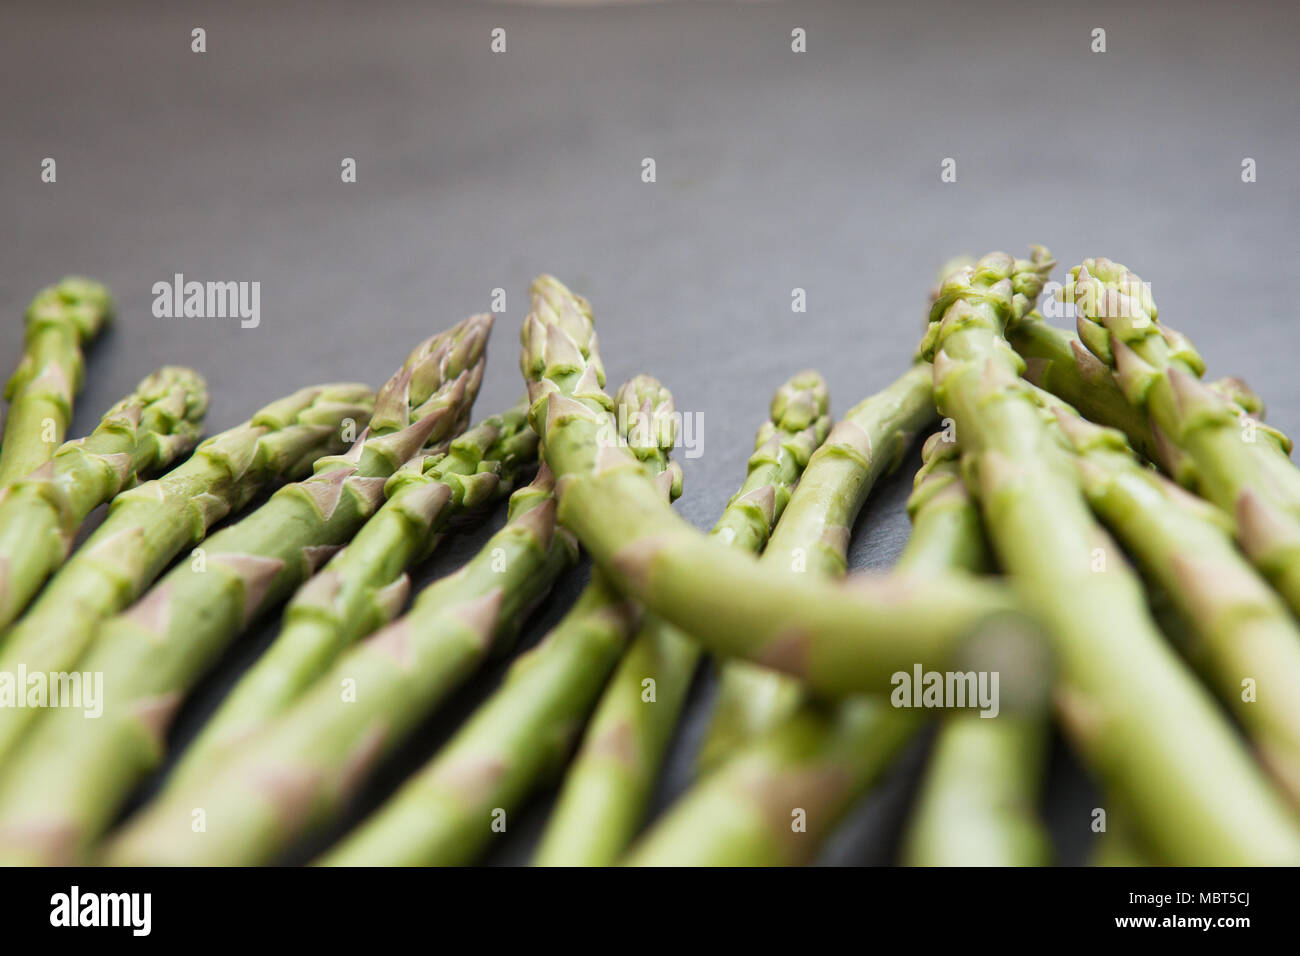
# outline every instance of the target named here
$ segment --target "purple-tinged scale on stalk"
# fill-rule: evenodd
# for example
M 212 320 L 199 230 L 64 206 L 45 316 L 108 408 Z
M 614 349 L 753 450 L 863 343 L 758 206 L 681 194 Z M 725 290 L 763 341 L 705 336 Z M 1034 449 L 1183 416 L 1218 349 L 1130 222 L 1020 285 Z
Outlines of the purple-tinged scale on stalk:
M 681 494 L 683 475 L 680 465 L 675 461 L 671 461 L 665 469 L 652 479 L 658 493 L 666 500 L 673 501 Z
M 844 556 L 847 552 L 851 538 L 850 528 L 842 526 L 824 528 L 819 537 L 820 543 L 837 555 Z
M 1142 407 L 1152 386 L 1159 374 L 1157 369 L 1143 359 L 1121 339 L 1116 338 L 1111 341 L 1112 358 L 1114 365 L 1114 378 L 1128 403 Z
M 255 789 L 267 803 L 282 826 L 298 826 L 303 819 L 309 816 L 325 772 L 317 768 L 298 764 L 259 767 L 252 778 Z
M 29 819 L 0 829 L 0 845 L 30 850 L 34 859 L 38 859 L 55 866 L 67 866 L 75 864 L 81 837 L 80 827 L 63 818 Z
M 640 757 L 641 753 L 635 729 L 627 719 L 621 719 L 603 728 L 586 741 L 583 747 L 583 754 L 604 758 L 633 771 L 639 770 L 641 764 Z
M 421 785 L 427 784 L 432 787 L 453 790 L 466 805 L 476 805 L 489 798 L 509 771 L 510 765 L 499 756 L 489 753 L 461 753 L 437 762 L 433 773 Z
M 1271 594 L 1245 565 L 1203 561 L 1190 554 L 1176 552 L 1169 557 L 1171 570 L 1180 583 L 1185 600 L 1193 607 L 1197 618 L 1209 619 L 1234 602 L 1254 600 L 1262 589 L 1271 600 Z
M 672 537 L 647 535 L 636 539 L 621 547 L 613 554 L 610 563 L 618 576 L 632 582 L 632 591 L 646 591 L 654 564 L 659 555 L 672 547 Z
M 1003 488 L 1023 481 L 1028 472 L 1023 464 L 996 450 L 988 450 L 978 455 L 976 467 L 980 498 L 985 501 L 992 501 L 995 495 Z
M 752 658 L 755 663 L 798 677 L 807 673 L 811 661 L 812 637 L 806 630 L 795 629 L 782 632 L 771 638 Z
M 825 441 L 826 446 L 839 448 L 858 457 L 859 463 L 866 469 L 875 456 L 871 435 L 851 419 L 843 419 L 833 426 Z
M 410 580 L 409 575 L 403 573 L 394 581 L 377 590 L 374 594 L 374 600 L 376 605 L 385 619 L 391 619 L 399 613 L 405 604 L 410 592 Z
M 597 447 L 593 462 L 592 471 L 593 476 L 604 474 L 614 471 L 631 469 L 639 472 L 640 467 L 633 456 L 624 447 L 608 442 L 602 442 Z
M 510 526 L 532 536 L 542 553 L 549 550 L 555 532 L 556 512 L 556 503 L 554 497 L 549 497 L 510 521 Z
M 313 575 L 322 567 L 336 554 L 342 549 L 342 545 L 336 544 L 326 545 L 305 546 L 300 549 L 308 576 Z
M 414 645 L 409 617 L 402 617 L 377 631 L 365 640 L 362 646 L 366 651 L 390 659 L 402 669 L 408 671 L 412 668 L 415 660 Z
M 405 427 L 385 435 L 366 438 L 362 450 L 378 452 L 383 455 L 390 461 L 400 464 L 410 459 L 429 441 L 435 430 L 445 423 L 449 426 L 454 418 L 453 408 L 441 407 L 427 414 Z
M 149 591 L 149 592 L 122 614 L 124 619 L 148 634 L 160 643 L 167 640 L 170 634 L 172 615 L 172 583 L 165 581 Z
M 165 693 L 133 701 L 128 708 L 129 715 L 146 734 L 151 743 L 159 750 L 165 747 L 167 734 L 181 703 L 181 695 L 175 691 Z
M 1234 411 L 1225 398 L 1212 390 L 1190 373 L 1176 365 L 1168 368 L 1167 376 L 1178 410 L 1179 420 L 1184 436 L 1193 430 L 1207 424 L 1221 424 L 1231 422 L 1239 416 L 1239 410 Z
M 770 483 L 744 493 L 734 503 L 735 505 L 755 508 L 765 525 L 770 528 L 775 520 L 776 498 L 776 487 Z
M 372 512 L 385 500 L 384 491 L 386 481 L 385 477 L 364 477 L 354 476 L 346 483 L 361 504 L 364 512 L 368 514 Z
M 505 589 L 498 586 L 480 596 L 457 607 L 451 612 L 451 616 L 473 637 L 477 646 L 485 652 L 491 647 L 498 627 L 505 598 Z
M 343 800 L 350 799 L 372 775 L 372 771 L 383 757 L 390 743 L 390 729 L 386 721 L 378 720 L 364 733 L 356 745 L 345 755 L 338 779 L 338 799 Z
M 301 587 L 294 597 L 294 605 L 304 607 L 331 608 L 341 588 L 343 579 L 342 573 L 333 569 L 328 568 L 311 578 Z
M 598 364 L 588 363 L 573 388 L 573 394 L 575 398 L 598 401 L 602 404 L 608 404 L 609 399 L 603 390 L 605 381 L 603 371 Z
M 345 484 L 356 472 L 355 467 L 338 467 L 301 482 L 298 487 L 315 508 L 323 521 L 327 521 L 332 518 L 341 500 Z
M 551 374 L 580 373 L 586 368 L 586 359 L 579 347 L 563 328 L 554 327 L 549 330 L 543 348 L 543 357 L 546 368 Z
M 1283 549 L 1300 547 L 1300 540 L 1288 532 L 1292 524 L 1273 504 L 1253 489 L 1247 489 L 1238 496 L 1235 508 L 1239 542 L 1252 560 L 1268 560 L 1269 556 Z
M 209 556 L 208 563 L 225 568 L 241 580 L 243 591 L 243 623 L 246 628 L 260 608 L 276 578 L 284 568 L 284 560 L 245 553 L 218 553 Z
M 1151 431 L 1157 454 L 1157 460 L 1161 467 L 1181 485 L 1194 487 L 1196 475 L 1195 465 L 1162 428 L 1152 422 Z
M 451 498 L 452 492 L 448 485 L 438 480 L 424 484 L 412 486 L 403 492 L 400 499 L 395 499 L 401 510 L 423 526 L 430 526 L 438 515 L 447 505 Z
M 547 407 L 545 425 L 545 429 L 548 434 L 556 428 L 566 422 L 573 419 L 584 420 L 597 425 L 603 425 L 605 421 L 604 417 L 581 402 L 572 399 L 560 394 L 551 394 L 547 400 Z

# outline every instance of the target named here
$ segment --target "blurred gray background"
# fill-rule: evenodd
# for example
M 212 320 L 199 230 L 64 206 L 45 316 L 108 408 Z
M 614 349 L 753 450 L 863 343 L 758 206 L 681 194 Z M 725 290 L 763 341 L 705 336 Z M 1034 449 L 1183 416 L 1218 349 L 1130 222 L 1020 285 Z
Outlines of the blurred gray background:
M 224 429 L 288 390 L 320 379 L 382 382 L 416 341 L 489 304 L 493 287 L 508 290 L 477 411 L 487 415 L 518 398 L 517 333 L 531 276 L 549 270 L 592 299 L 611 382 L 649 370 L 673 388 L 680 409 L 704 416 L 704 455 L 684 461 L 687 491 L 678 508 L 706 528 L 735 488 L 773 388 L 801 366 L 821 369 L 840 412 L 900 374 L 916 345 L 935 268 L 955 253 L 1047 243 L 1066 267 L 1089 255 L 1111 255 L 1150 280 L 1164 320 L 1189 335 L 1207 357 L 1210 375 L 1243 374 L 1266 396 L 1273 424 L 1300 433 L 1300 388 L 1294 368 L 1300 94 L 1296 63 L 1300 10 L 1295 4 L 922 3 L 676 3 L 563 9 L 486 3 L 7 3 L 0 17 L 0 373 L 19 357 L 22 309 L 37 288 L 71 271 L 104 279 L 119 300 L 118 326 L 93 348 L 72 434 L 85 433 L 105 407 L 159 363 L 193 364 L 213 387 L 208 432 Z M 924 752 L 919 745 L 850 820 L 823 859 L 833 863 L 889 863 Z M 179 271 L 189 279 L 261 282 L 261 327 L 244 330 L 235 319 L 154 319 L 151 286 Z M 1059 746 L 1044 803 L 1063 862 L 1082 862 L 1090 848 L 1087 812 L 1097 797 Z M 856 568 L 888 566 L 907 532 L 902 509 L 916 454 L 868 505 L 852 545 Z M 355 819 L 427 756 L 500 677 L 496 665 L 442 711 L 359 799 Z M 274 632 L 273 621 L 239 644 L 181 717 L 182 742 Z M 707 673 L 699 683 L 659 803 L 683 789 L 711 686 Z M 494 851 L 494 862 L 524 861 L 546 810 L 541 798 Z M 459 564 L 502 517 L 452 540 L 419 576 L 424 581 Z M 565 609 L 587 572 L 568 577 L 524 637 L 530 643 Z M 191 28 L 207 30 L 207 53 L 191 53 Z M 356 158 L 358 182 L 340 182 L 342 158 Z M 40 182 L 42 158 L 57 160 L 57 183 Z M 943 158 L 957 160 L 957 183 L 939 181 Z M 1094 27 L 1106 29 L 1107 53 L 1089 52 Z M 792 288 L 806 289 L 807 313 L 791 313 Z M 641 182 L 642 158 L 656 159 L 657 183 Z M 1257 161 L 1258 182 L 1242 183 L 1242 158 Z M 807 30 L 807 53 L 791 52 L 793 28 Z M 492 53 L 490 32 L 505 29 L 507 52 Z

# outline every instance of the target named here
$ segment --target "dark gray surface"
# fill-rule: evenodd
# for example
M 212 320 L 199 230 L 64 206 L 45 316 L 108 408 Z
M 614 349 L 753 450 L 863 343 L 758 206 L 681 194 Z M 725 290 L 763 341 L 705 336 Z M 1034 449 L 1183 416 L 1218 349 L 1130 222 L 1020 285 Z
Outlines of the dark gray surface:
M 18 356 L 21 308 L 38 286 L 74 270 L 108 281 L 122 306 L 120 324 L 92 353 L 74 434 L 158 363 L 194 364 L 212 385 L 211 432 L 293 387 L 327 378 L 381 382 L 416 340 L 487 304 L 493 287 L 508 289 L 478 410 L 486 414 L 517 398 L 516 339 L 531 275 L 550 270 L 592 298 L 611 380 L 650 370 L 674 388 L 680 408 L 705 416 L 705 455 L 687 462 L 682 513 L 706 527 L 737 483 L 771 389 L 798 367 L 819 367 L 840 410 L 899 374 L 918 339 L 924 295 L 937 265 L 953 253 L 1048 243 L 1065 265 L 1099 253 L 1127 262 L 1151 282 L 1163 316 L 1205 352 L 1213 375 L 1242 373 L 1266 396 L 1278 426 L 1300 432 L 1300 396 L 1292 361 L 1300 148 L 1295 5 L 965 4 L 672 4 L 564 11 L 490 4 L 123 3 L 83 8 L 57 3 L 7 4 L 0 33 L 0 210 L 1 370 Z M 151 285 L 179 271 L 194 279 L 262 282 L 262 326 L 250 331 L 231 321 L 152 318 Z M 827 858 L 836 862 L 886 862 L 919 758 L 853 819 Z M 855 567 L 887 566 L 903 542 L 911 462 L 870 506 L 852 546 Z M 1063 760 L 1054 771 L 1047 807 L 1065 861 L 1085 852 L 1087 790 Z M 373 805 L 491 686 L 499 670 L 482 678 L 426 728 L 406 759 L 361 801 Z M 272 633 L 266 626 L 235 649 L 181 720 L 182 738 Z M 450 541 L 424 577 L 455 566 L 483 535 Z M 558 615 L 581 585 L 581 573 L 566 580 L 527 637 Z M 677 748 L 663 799 L 686 783 L 685 746 Z M 698 687 L 684 735 L 697 737 L 707 687 Z M 521 860 L 529 840 L 515 832 L 494 859 Z M 341 157 L 358 159 L 359 182 L 339 182 Z M 1088 52 L 1092 27 L 1107 29 L 1109 53 Z M 191 27 L 208 29 L 208 53 L 190 53 Z M 789 52 L 790 29 L 808 30 L 808 53 Z M 40 183 L 40 160 L 58 160 L 58 184 Z M 957 158 L 958 183 L 939 182 L 942 158 Z M 507 29 L 508 52 L 489 52 L 489 30 Z M 807 289 L 808 314 L 790 314 L 794 286 Z M 1257 159 L 1259 182 L 1239 181 L 1244 156 Z M 659 182 L 641 183 L 640 161 L 652 156 Z M 543 818 L 535 808 L 519 826 L 534 832 Z

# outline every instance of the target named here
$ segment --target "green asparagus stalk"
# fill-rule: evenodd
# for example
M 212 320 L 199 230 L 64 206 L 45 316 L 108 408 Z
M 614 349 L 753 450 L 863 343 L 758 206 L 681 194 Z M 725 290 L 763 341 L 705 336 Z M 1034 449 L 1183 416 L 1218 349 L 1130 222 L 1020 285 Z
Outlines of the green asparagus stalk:
M 690 637 L 654 615 L 647 615 L 595 709 L 578 753 L 569 768 L 534 861 L 540 865 L 609 865 L 616 862 L 639 828 L 700 656 L 700 648 Z M 827 388 L 819 374 L 805 370 L 782 385 L 773 397 L 769 419 L 759 430 L 743 484 L 729 502 L 710 534 L 728 546 L 752 553 L 762 552 L 774 523 L 782 517 L 794 486 L 816 448 L 825 440 L 829 429 Z M 647 680 L 653 681 L 653 694 L 647 699 Z
M 903 858 L 907 864 L 925 866 L 1041 866 L 1050 860 L 1050 842 L 1034 807 L 1040 791 L 1047 736 L 1045 688 L 1023 687 L 1015 707 L 1000 711 L 994 719 L 961 712 L 943 717 L 904 843 Z M 925 451 L 925 463 L 908 507 L 916 529 L 899 565 L 918 575 L 951 566 L 976 574 L 994 570 L 977 508 L 960 474 L 958 444 L 939 435 L 930 438 Z
M 1025 361 L 1024 377 L 1033 384 L 1060 397 L 1091 421 L 1122 431 L 1134 447 L 1150 460 L 1158 462 L 1160 455 L 1147 416 L 1142 410 L 1129 403 L 1112 376 L 1111 370 L 1088 351 L 1074 334 L 1048 325 L 1036 309 L 1008 324 L 1007 339 Z
M 334 818 L 383 757 L 404 740 L 425 716 L 476 669 L 494 647 L 504 646 L 559 574 L 576 556 L 576 547 L 567 533 L 554 529 L 553 481 L 544 467 L 533 482 L 511 495 L 508 521 L 462 569 L 421 591 L 410 611 L 347 651 L 320 680 L 262 733 L 205 777 L 167 791 L 127 825 L 107 847 L 103 857 L 109 864 L 252 864 L 272 861 L 302 835 Z
M 588 306 L 551 276 L 533 283 L 539 304 L 525 321 L 521 366 L 530 387 L 531 420 L 541 436 L 543 456 L 558 477 L 560 521 L 572 530 L 621 591 L 643 603 L 646 608 L 693 635 L 713 653 L 746 658 L 800 677 L 814 690 L 832 695 L 888 689 L 892 674 L 922 661 L 926 669 L 941 670 L 984 624 L 1015 608 L 1009 594 L 998 585 L 960 579 L 928 581 L 859 575 L 845 585 L 822 584 L 777 568 L 759 566 L 755 559 L 699 534 L 661 501 L 630 455 L 599 438 L 613 426 Z M 932 601 L 936 589 L 946 600 Z
M 1024 377 L 1038 387 L 1057 396 L 1092 422 L 1121 431 L 1135 449 L 1150 461 L 1160 463 L 1162 455 L 1145 412 L 1127 400 L 1108 367 L 1087 350 L 1075 334 L 1048 325 L 1036 308 L 1010 324 L 1007 331 L 1008 340 L 1025 361 Z M 1227 377 L 1207 384 L 1209 388 L 1240 407 L 1245 414 L 1259 418 L 1263 410 L 1263 400 L 1239 378 Z
M 343 450 L 346 431 L 369 418 L 374 394 L 365 385 L 333 384 L 302 389 L 262 408 L 250 420 L 203 442 L 190 459 L 160 478 L 135 487 L 114 497 L 104 522 L 56 574 L 0 646 L 0 673 L 57 673 L 71 670 L 88 647 L 99 622 L 131 604 L 181 551 L 198 543 L 214 523 L 242 508 L 251 498 L 277 478 L 299 479 L 309 473 L 314 459 Z M 40 710 L 24 707 L 0 708 L 0 764 Z
M 24 351 L 17 369 L 6 385 L 4 396 L 11 404 L 0 447 L 0 488 L 23 477 L 49 460 L 63 441 L 71 419 L 75 395 L 80 391 L 84 376 L 83 345 L 95 338 L 112 317 L 113 304 L 105 286 L 88 279 L 69 277 L 39 292 L 27 309 Z
M 1300 805 L 1300 700 L 1293 691 L 1300 686 L 1300 629 L 1288 608 L 1233 545 L 1231 521 L 1218 509 L 1138 463 L 1121 433 L 1085 422 L 1076 412 L 1050 395 L 1039 394 L 1075 452 L 1083 491 L 1092 507 L 1181 616 L 1190 643 L 1185 650 L 1229 707 L 1258 749 L 1261 759 L 1294 801 Z
M 1208 865 L 1300 861 L 1300 833 L 1285 806 L 1246 753 L 1206 693 L 1167 646 L 1147 612 L 1139 581 L 1088 511 L 1070 459 L 1020 375 L 1024 364 L 1003 338 L 1010 317 L 1025 314 L 1053 264 L 1046 250 L 1036 246 L 1031 260 L 1015 260 L 1003 254 L 988 254 L 973 268 L 949 275 L 933 308 L 925 353 L 933 356 L 936 399 L 941 413 L 954 419 L 962 447 L 964 473 L 971 476 L 994 548 L 1024 601 L 1050 631 L 1061 668 L 1056 698 L 1066 730 L 1105 786 L 1131 808 L 1142 837 L 1173 863 Z
M 840 577 L 847 571 L 847 551 L 854 522 L 877 480 L 896 470 L 918 432 L 935 420 L 931 368 L 920 362 L 884 390 L 865 399 L 848 412 L 813 455 L 763 555 L 762 562 L 798 573 Z M 723 666 L 711 722 L 698 757 L 700 771 L 712 769 L 738 749 L 742 743 L 778 725 L 795 710 L 804 696 L 799 683 L 784 674 L 734 659 Z
M 632 849 L 626 862 L 640 866 L 754 866 L 793 865 L 808 861 L 856 794 L 861 794 L 892 760 L 914 730 L 914 721 L 898 718 L 885 698 L 865 695 L 846 699 L 829 708 L 820 702 L 808 702 L 775 729 L 750 742 L 686 793 Z
M 683 796 L 633 849 L 628 860 L 636 865 L 793 865 L 809 861 L 853 804 L 884 771 L 922 723 L 917 714 L 892 708 L 883 697 L 850 698 L 831 708 L 812 700 L 765 734 L 748 740 Z M 915 527 L 898 565 L 902 574 L 923 578 L 939 573 L 984 570 L 988 563 L 980 522 L 957 473 L 954 446 L 940 434 L 927 441 L 908 507 Z
M 559 769 L 595 700 L 637 624 L 638 611 L 609 586 L 599 569 L 570 611 L 539 645 L 515 661 L 504 683 L 437 755 L 386 803 L 328 854 L 333 865 L 383 865 L 388 864 L 457 865 L 472 862 L 494 833 L 507 831 L 508 821 L 544 775 Z M 676 435 L 672 395 L 650 376 L 639 376 L 624 384 L 616 396 L 620 426 L 634 422 L 627 441 L 648 475 L 663 475 L 661 485 L 670 498 L 680 491 L 680 472 L 668 459 Z
M 1060 294 L 1063 300 L 1075 302 L 1080 339 L 1099 360 L 1114 370 L 1115 380 L 1129 402 L 1149 416 L 1163 468 L 1179 483 L 1219 506 L 1234 519 L 1237 541 L 1296 613 L 1300 613 L 1300 473 L 1288 459 L 1292 444 L 1286 436 L 1251 417 L 1232 396 L 1201 383 L 1204 363 L 1186 338 L 1158 322 L 1156 306 L 1147 287 L 1123 266 L 1101 258 L 1089 259 L 1074 269 Z
M 0 784 L 0 860 L 40 862 L 77 859 L 106 826 L 130 791 L 162 758 L 167 728 L 178 705 L 214 660 L 249 623 L 282 601 L 354 533 L 379 504 L 386 479 L 425 444 L 449 438 L 478 389 L 490 316 L 476 316 L 421 344 L 378 395 L 368 430 L 345 455 L 320 458 L 311 479 L 279 489 L 264 506 L 210 538 L 190 561 L 176 567 L 129 610 L 105 622 L 80 667 L 91 674 L 103 674 L 103 713 L 97 720 L 84 720 L 78 711 L 65 709 L 47 712 L 13 753 L 5 779 Z
M 509 493 L 520 470 L 535 459 L 537 439 L 526 420 L 526 405 L 521 404 L 501 415 L 494 416 L 453 440 L 446 453 L 414 456 L 386 484 L 387 501 L 325 568 L 302 586 L 287 606 L 283 628 L 269 648 L 242 678 L 188 749 L 166 783 L 173 788 L 204 774 L 283 711 L 315 682 L 348 646 L 384 625 L 403 608 L 410 588 L 405 569 L 428 556 L 453 516 Z
M 914 866 L 1040 866 L 1050 863 L 1051 846 L 1035 807 L 1042 785 L 1048 725 L 1040 714 L 1001 714 L 992 720 L 972 713 L 945 717 L 940 727 L 903 850 L 904 863 Z
M 1160 865 L 1153 857 L 1149 849 L 1143 845 L 1128 825 L 1124 821 L 1122 813 L 1118 812 L 1108 814 L 1107 827 L 1100 835 L 1098 844 L 1092 855 L 1090 865 L 1108 867 L 1148 867 Z
M 89 436 L 64 443 L 47 463 L 0 491 L 0 629 L 14 621 L 51 573 L 66 560 L 81 524 L 93 509 L 131 485 L 139 474 L 165 467 L 192 448 L 197 440 L 208 401 L 206 385 L 198 374 L 187 368 L 165 367 L 142 379 L 134 391 L 112 407 Z

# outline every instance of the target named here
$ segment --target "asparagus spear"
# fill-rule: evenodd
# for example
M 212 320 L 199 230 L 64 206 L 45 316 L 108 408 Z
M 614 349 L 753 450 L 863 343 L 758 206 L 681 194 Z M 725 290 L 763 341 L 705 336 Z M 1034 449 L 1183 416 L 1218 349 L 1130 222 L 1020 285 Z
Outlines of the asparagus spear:
M 334 865 L 381 865 L 390 864 L 454 865 L 471 862 L 495 832 L 508 821 L 544 774 L 558 769 L 636 624 L 639 612 L 611 588 L 598 568 L 570 612 L 536 647 L 515 661 L 503 685 L 469 720 L 444 748 L 366 821 L 329 853 L 327 861 Z M 624 384 L 616 396 L 620 425 L 636 421 L 627 441 L 648 475 L 662 475 L 661 487 L 672 498 L 680 491 L 680 470 L 668 460 L 676 434 L 672 395 L 650 376 L 639 376 Z
M 849 411 L 812 456 L 786 510 L 775 529 L 761 561 L 790 571 L 841 577 L 847 570 L 847 550 L 853 523 L 878 479 L 896 470 L 918 432 L 935 420 L 931 369 L 920 362 L 884 390 L 865 399 Z M 776 671 L 734 659 L 723 666 L 711 722 L 697 761 L 704 772 L 731 756 L 742 743 L 781 723 L 798 706 L 803 694 L 798 682 Z
M 1300 473 L 1289 460 L 1291 442 L 1286 436 L 1251 417 L 1233 398 L 1200 382 L 1205 363 L 1185 338 L 1157 321 L 1157 310 L 1148 288 L 1123 266 L 1101 258 L 1089 259 L 1074 269 L 1060 294 L 1063 300 L 1075 302 L 1080 339 L 1096 357 L 1114 370 L 1115 379 L 1129 402 L 1150 416 L 1162 466 L 1178 482 L 1211 501 L 1234 518 L 1238 542 L 1296 613 L 1300 613 Z
M 1145 607 L 1140 586 L 1116 547 L 1092 519 L 1077 483 L 1072 463 L 1019 374 L 1024 365 L 1002 335 L 1010 317 L 1025 314 L 1053 263 L 1045 249 L 1036 246 L 1031 260 L 1015 260 L 1003 254 L 986 255 L 975 267 L 949 275 L 933 308 L 925 348 L 934 360 L 935 394 L 941 412 L 955 420 L 962 447 L 964 473 L 972 477 L 994 548 L 1024 601 L 1048 628 L 1061 664 L 1057 706 L 1070 737 L 1108 788 L 1130 807 L 1144 838 L 1173 863 L 1218 864 L 1300 860 L 1300 834 L 1281 800 L 1254 765 L 1205 692 L 1163 641 Z
M 925 780 L 909 828 L 903 854 L 905 864 L 915 866 L 1039 866 L 1049 864 L 1052 847 L 1034 806 L 1041 791 L 1048 726 L 1041 714 L 1002 714 L 991 720 L 972 714 L 955 715 L 944 718 L 930 758 Z
M 0 860 L 57 861 L 77 858 L 110 821 L 135 784 L 161 760 L 167 727 L 179 703 L 212 662 L 246 625 L 287 596 L 351 535 L 378 506 L 385 480 L 420 448 L 450 435 L 478 390 L 490 316 L 476 316 L 421 344 L 377 397 L 367 433 L 344 455 L 318 459 L 312 479 L 280 488 L 262 508 L 210 538 L 200 554 L 170 572 L 129 610 L 105 622 L 80 668 L 104 677 L 103 715 L 84 721 L 80 712 L 66 709 L 47 712 L 13 754 L 0 789 Z
M 1117 812 L 1108 815 L 1107 829 L 1099 836 L 1098 844 L 1091 856 L 1090 865 L 1109 867 L 1149 867 L 1160 865 L 1153 857 L 1149 849 L 1142 845 L 1130 827 L 1125 824 L 1122 813 Z
M 639 865 L 790 865 L 809 861 L 852 805 L 881 774 L 922 723 L 917 714 L 892 708 L 883 697 L 848 698 L 831 709 L 816 701 L 806 702 L 784 722 L 746 743 L 691 789 L 658 821 L 630 853 L 630 861 Z M 954 446 L 939 434 L 927 441 L 908 507 L 915 528 L 899 562 L 899 573 L 923 579 L 937 573 L 984 570 L 989 562 L 978 517 L 957 474 Z
M 1186 649 L 1253 740 L 1264 763 L 1296 803 L 1300 803 L 1300 702 L 1293 690 L 1300 686 L 1300 629 L 1287 607 L 1233 545 L 1231 521 L 1219 510 L 1138 463 L 1121 433 L 1085 422 L 1072 408 L 1041 392 L 1037 398 L 1050 410 L 1077 457 L 1076 465 L 1087 501 L 1178 611 L 1191 642 Z
M 776 728 L 749 743 L 685 794 L 630 851 L 627 862 L 639 866 L 749 866 L 790 865 L 807 861 L 854 796 L 859 795 L 892 760 L 914 729 L 914 722 L 891 710 L 885 698 L 866 695 L 846 699 L 829 708 L 820 702 L 807 703 Z
M 108 863 L 250 864 L 272 861 L 302 834 L 333 819 L 383 756 L 405 739 L 427 713 L 476 669 L 494 646 L 502 646 L 577 553 L 570 536 L 554 527 L 553 479 L 544 467 L 532 483 L 511 494 L 508 521 L 462 569 L 421 591 L 409 612 L 347 651 L 321 679 L 263 732 L 205 777 L 168 791 L 126 826 L 105 850 Z M 205 822 L 201 833 L 192 824 L 197 817 Z
M 0 491 L 0 629 L 14 621 L 51 573 L 66 560 L 80 525 L 94 508 L 133 483 L 139 474 L 164 467 L 194 446 L 207 405 L 206 383 L 191 369 L 166 366 L 143 379 L 132 393 L 112 406 L 89 437 L 65 442 L 47 463 Z
M 1033 384 L 1058 396 L 1093 421 L 1122 431 L 1135 448 L 1150 460 L 1159 461 L 1159 452 L 1146 414 L 1128 402 L 1107 367 L 1088 351 L 1074 334 L 1048 325 L 1037 310 L 1032 310 L 1023 316 L 1010 322 L 1006 334 L 1008 340 L 1025 361 L 1024 377 Z
M 903 860 L 910 865 L 935 866 L 1042 865 L 1049 861 L 1050 843 L 1033 806 L 1040 791 L 1046 741 L 1045 688 L 1033 686 L 1034 675 L 1028 672 L 1015 708 L 1002 709 L 994 719 L 963 712 L 943 717 L 904 843 Z M 935 435 L 927 442 L 925 464 L 908 507 L 916 529 L 899 563 L 910 572 L 921 574 L 951 566 L 977 574 L 994 569 L 978 510 L 959 472 L 959 445 Z
M 647 615 L 599 701 L 578 753 L 571 764 L 535 858 L 539 865 L 610 865 L 619 857 L 639 828 L 657 776 L 699 660 L 700 648 L 690 637 L 654 615 Z M 817 373 L 805 370 L 782 385 L 772 399 L 769 420 L 759 429 L 744 482 L 729 502 L 710 534 L 726 545 L 752 553 L 762 551 L 772 527 L 785 511 L 793 486 L 829 430 L 827 386 Z M 654 700 L 645 700 L 646 679 L 654 680 Z
M 190 459 L 166 475 L 117 495 L 103 523 L 57 573 L 0 646 L 0 673 L 53 673 L 71 670 L 88 646 L 99 622 L 132 603 L 182 549 L 198 543 L 215 522 L 240 509 L 275 478 L 297 479 L 308 473 L 315 458 L 344 450 L 343 435 L 347 425 L 369 419 L 374 394 L 365 385 L 335 384 L 302 389 L 264 407 L 247 422 L 204 441 Z M 39 710 L 0 707 L 0 764 Z
M 1047 325 L 1036 308 L 1010 324 L 1007 330 L 1008 340 L 1025 361 L 1024 377 L 1038 387 L 1057 396 L 1089 420 L 1121 431 L 1133 447 L 1149 460 L 1160 463 L 1162 455 L 1145 412 L 1128 401 L 1108 368 L 1086 349 L 1075 334 Z M 1245 414 L 1259 418 L 1263 409 L 1263 401 L 1246 383 L 1235 377 L 1227 377 L 1207 384 L 1209 388 L 1240 407 Z
M 230 693 L 167 779 L 169 788 L 204 774 L 284 710 L 317 680 L 347 647 L 383 625 L 402 609 L 410 589 L 405 569 L 429 555 L 452 516 L 509 492 L 520 470 L 535 457 L 537 440 L 525 418 L 526 406 L 522 403 L 502 415 L 493 416 L 454 440 L 446 453 L 414 456 L 386 484 L 387 501 L 320 573 L 305 582 L 288 605 L 282 632 Z
M 938 671 L 984 624 L 1014 607 L 1009 595 L 998 585 L 958 579 L 927 581 L 858 575 L 847 585 L 821 584 L 768 566 L 697 533 L 661 501 L 629 455 L 598 440 L 612 426 L 588 305 L 550 276 L 533 283 L 539 304 L 525 322 L 521 363 L 533 402 L 530 418 L 541 436 L 543 454 L 560 482 L 559 520 L 571 529 L 620 589 L 671 623 L 688 630 L 712 652 L 746 658 L 797 675 L 820 693 L 838 694 L 887 689 L 892 674 L 918 663 Z M 935 591 L 946 594 L 943 602 L 930 600 Z
M 89 279 L 70 277 L 39 292 L 27 309 L 24 349 L 18 368 L 7 383 L 4 396 L 11 404 L 0 447 L 0 489 L 44 464 L 63 441 L 71 419 L 75 394 L 81 390 L 84 374 L 83 345 L 96 337 L 111 318 L 113 305 L 107 288 Z

